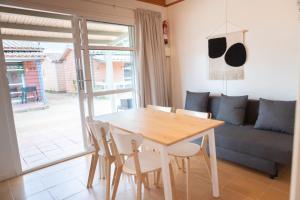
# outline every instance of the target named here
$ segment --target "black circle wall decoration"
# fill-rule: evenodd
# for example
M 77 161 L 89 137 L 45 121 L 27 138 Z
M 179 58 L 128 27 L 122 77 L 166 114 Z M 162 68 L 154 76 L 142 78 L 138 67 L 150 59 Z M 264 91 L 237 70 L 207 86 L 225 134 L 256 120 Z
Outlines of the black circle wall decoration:
M 226 51 L 227 47 L 226 37 L 219 37 L 221 38 L 216 38 L 210 39 L 208 40 L 209 52 L 209 57 L 212 58 L 218 58 L 222 56 L 223 56 Z
M 229 66 L 234 67 L 239 67 L 244 65 L 245 64 L 247 55 L 246 54 L 246 49 L 244 45 L 245 44 L 240 43 L 236 43 L 231 46 L 230 46 L 225 55 L 225 61 Z

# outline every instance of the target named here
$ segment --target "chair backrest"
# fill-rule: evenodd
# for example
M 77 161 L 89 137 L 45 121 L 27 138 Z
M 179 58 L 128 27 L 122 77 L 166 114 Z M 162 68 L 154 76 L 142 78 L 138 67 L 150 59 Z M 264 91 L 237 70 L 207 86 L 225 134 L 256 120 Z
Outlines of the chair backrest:
M 171 112 L 172 111 L 172 107 L 167 107 L 159 106 L 151 105 L 147 105 L 147 109 L 156 110 L 166 112 Z
M 211 114 L 210 113 L 202 112 L 193 111 L 181 109 L 177 109 L 176 111 L 176 115 L 177 114 L 187 115 L 200 118 L 204 119 L 208 119 L 211 118 Z
M 131 133 L 121 129 L 111 126 L 111 133 L 113 141 L 114 142 L 116 146 L 116 150 L 117 150 L 119 154 L 124 155 L 131 155 L 133 152 L 133 142 L 137 148 L 141 145 L 143 140 L 143 136 L 140 134 Z
M 95 148 L 95 151 L 99 151 L 103 153 L 104 155 L 109 156 L 113 156 L 109 147 L 107 138 L 109 130 L 109 124 L 98 121 L 94 121 L 92 118 L 88 117 L 86 119 L 86 127 L 91 141 Z
M 186 115 L 195 117 L 205 119 L 210 119 L 211 117 L 211 113 L 201 112 L 187 110 L 181 109 L 177 109 L 176 112 L 176 114 L 182 115 Z M 207 136 L 203 136 L 201 140 L 200 149 L 203 149 L 204 146 L 207 145 L 207 138 L 208 140 Z

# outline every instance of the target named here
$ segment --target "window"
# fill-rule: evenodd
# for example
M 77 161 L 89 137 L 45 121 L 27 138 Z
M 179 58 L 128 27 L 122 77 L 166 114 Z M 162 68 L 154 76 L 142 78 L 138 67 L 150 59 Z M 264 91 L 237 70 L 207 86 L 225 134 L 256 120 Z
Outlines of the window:
M 91 82 L 90 86 L 92 91 L 93 111 L 94 115 L 98 115 L 130 109 L 136 107 L 135 94 L 135 72 L 135 55 L 134 32 L 134 27 L 132 26 L 114 24 L 91 21 L 87 21 L 86 25 L 87 33 L 88 52 L 87 50 L 90 70 L 90 78 Z
M 133 27 L 131 26 L 112 24 L 99 22 L 89 21 L 87 22 L 88 40 L 89 46 L 95 46 L 116 47 L 132 47 L 134 46 L 133 39 Z

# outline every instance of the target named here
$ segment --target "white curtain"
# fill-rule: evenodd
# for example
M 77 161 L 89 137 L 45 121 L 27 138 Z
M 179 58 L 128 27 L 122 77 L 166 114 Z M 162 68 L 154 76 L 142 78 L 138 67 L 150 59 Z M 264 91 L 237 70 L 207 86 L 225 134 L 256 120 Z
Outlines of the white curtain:
M 170 101 L 168 95 L 169 94 L 168 90 L 169 86 L 168 77 L 168 71 L 166 65 L 165 47 L 164 45 L 162 25 L 162 18 L 160 13 L 141 9 L 137 9 L 135 12 L 136 23 L 137 39 L 137 53 L 138 63 L 137 67 L 138 73 L 138 80 L 140 104 L 141 107 L 145 107 L 146 105 L 151 104 L 162 106 L 168 106 Z

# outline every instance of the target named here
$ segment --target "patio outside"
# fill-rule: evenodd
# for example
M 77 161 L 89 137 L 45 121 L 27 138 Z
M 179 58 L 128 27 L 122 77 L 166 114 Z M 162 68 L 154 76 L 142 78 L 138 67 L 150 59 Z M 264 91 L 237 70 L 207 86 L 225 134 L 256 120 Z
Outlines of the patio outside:
M 21 160 L 23 170 L 25 170 L 78 154 L 85 151 L 82 132 L 81 115 L 79 107 L 79 99 L 77 91 L 77 80 L 72 45 L 68 44 L 53 44 L 34 42 L 4 41 L 4 50 L 7 68 L 7 75 L 14 114 L 15 124 L 18 141 Z M 129 52 L 107 51 L 93 51 L 90 56 L 92 72 L 93 91 L 103 91 L 109 89 L 124 89 L 132 87 L 132 65 L 131 61 L 132 57 Z M 94 97 L 94 111 L 95 115 L 99 115 L 129 109 L 133 107 L 133 92 L 126 92 L 124 93 Z
M 78 97 L 77 95 L 63 94 L 57 94 L 45 93 L 48 99 L 48 103 L 47 107 L 43 107 L 40 103 L 29 103 L 26 105 L 19 104 L 13 105 L 14 110 L 20 109 L 20 106 L 30 108 L 31 110 L 24 112 L 14 112 L 15 123 L 19 147 L 20 156 L 21 156 L 22 169 L 24 170 L 61 159 L 85 151 L 84 147 L 82 135 Z

